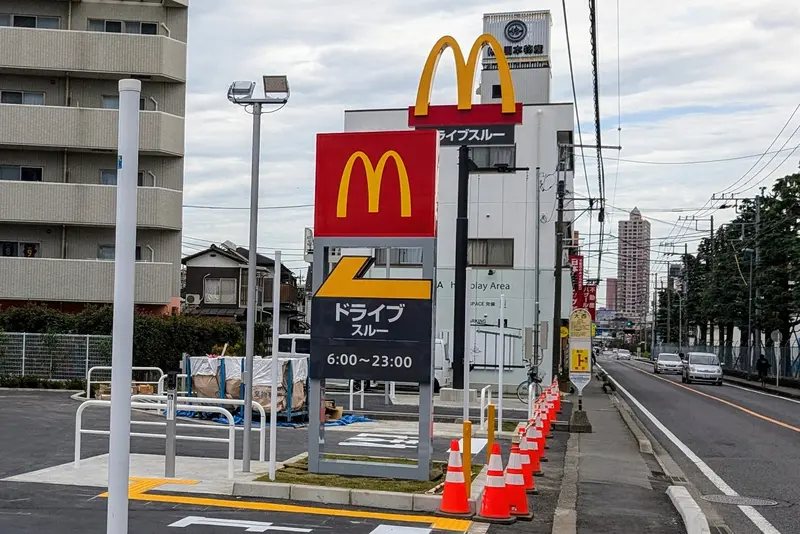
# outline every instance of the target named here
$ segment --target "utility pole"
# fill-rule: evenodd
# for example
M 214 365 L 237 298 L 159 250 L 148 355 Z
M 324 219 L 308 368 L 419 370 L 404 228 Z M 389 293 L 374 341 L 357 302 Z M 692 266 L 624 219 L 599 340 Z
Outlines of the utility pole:
M 666 331 L 666 343 L 669 344 L 671 340 L 671 294 L 673 290 L 670 286 L 670 278 L 669 274 L 671 266 L 671 263 L 668 263 L 667 290 L 667 308 Z
M 688 256 L 688 244 L 684 244 L 684 252 L 683 261 L 684 267 L 683 278 L 683 282 L 681 286 L 681 291 L 683 294 L 683 299 L 682 299 L 686 313 L 686 326 L 685 331 L 686 333 L 687 349 L 689 344 L 688 337 L 689 339 L 689 323 L 688 304 L 689 294 L 688 281 L 689 275 L 688 271 L 689 267 Z
M 534 270 L 535 274 L 534 283 L 534 312 L 533 327 L 534 331 L 533 340 L 533 352 L 531 366 L 537 365 L 539 353 L 540 319 L 540 260 L 541 210 L 541 195 L 540 172 L 540 167 L 536 167 L 535 180 L 535 238 L 534 261 Z
M 557 212 L 555 254 L 555 262 L 554 307 L 552 341 L 552 370 L 553 378 L 558 377 L 558 369 L 561 362 L 561 339 L 560 335 L 561 321 L 562 266 L 562 253 L 564 232 L 563 223 L 564 211 L 565 181 L 559 171 L 557 182 Z
M 653 273 L 654 285 L 653 301 L 652 312 L 651 335 L 651 360 L 655 354 L 655 337 L 657 309 L 658 288 L 657 273 Z
M 759 241 L 760 237 L 761 209 L 761 202 L 765 188 L 761 187 L 761 194 L 756 196 L 755 201 L 755 241 L 754 245 L 755 253 L 755 269 L 758 270 L 760 266 L 760 245 Z M 756 317 L 754 333 L 755 340 L 754 347 L 756 357 L 760 356 L 761 352 L 760 346 L 761 342 L 761 331 L 759 327 L 759 316 L 761 292 L 760 287 L 756 284 L 755 291 L 755 301 Z
M 709 245 L 710 251 L 708 261 L 708 276 L 711 277 L 712 267 L 713 267 L 714 245 L 714 218 L 712 214 L 710 217 L 710 226 Z M 714 329 L 715 327 L 714 318 L 710 316 L 708 325 L 709 333 L 709 350 L 712 350 L 715 342 L 715 333 Z
M 468 224 L 469 148 L 466 144 L 459 147 L 456 234 L 454 268 L 454 283 L 453 366 L 453 389 L 464 389 L 464 371 L 466 326 L 467 284 Z M 469 392 L 464 392 L 465 398 Z

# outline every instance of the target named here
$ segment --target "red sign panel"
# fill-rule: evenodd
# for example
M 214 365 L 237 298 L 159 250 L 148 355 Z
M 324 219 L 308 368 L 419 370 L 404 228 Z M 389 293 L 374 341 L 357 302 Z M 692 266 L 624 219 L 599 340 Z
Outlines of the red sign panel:
M 421 116 L 415 115 L 415 106 L 409 107 L 408 120 L 409 127 L 421 128 L 426 127 L 457 126 L 474 126 L 508 124 L 522 124 L 522 113 L 523 107 L 521 103 L 516 103 L 516 111 L 512 113 L 502 113 L 502 104 L 472 104 L 471 109 L 458 109 L 458 105 L 445 105 L 429 106 L 427 115 Z
M 589 310 L 592 321 L 596 321 L 596 312 L 597 290 L 597 285 L 584 285 L 582 290 L 583 302 L 583 307 Z
M 584 295 L 582 291 L 573 290 L 572 297 L 572 310 L 583 308 L 584 306 L 584 299 L 583 301 Z
M 569 258 L 571 269 L 573 289 L 577 291 L 582 291 L 584 286 L 583 282 L 584 274 L 584 257 L 579 255 L 570 255 Z
M 319 237 L 432 237 L 436 235 L 436 192 L 439 138 L 436 130 L 411 130 L 407 131 L 317 134 L 314 234 Z

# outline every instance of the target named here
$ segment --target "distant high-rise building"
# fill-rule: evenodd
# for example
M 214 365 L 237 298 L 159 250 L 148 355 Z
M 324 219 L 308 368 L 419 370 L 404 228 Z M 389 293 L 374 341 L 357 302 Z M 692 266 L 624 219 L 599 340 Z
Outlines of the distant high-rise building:
M 606 283 L 605 308 L 609 310 L 617 310 L 617 294 L 618 280 L 615 278 L 607 278 Z
M 618 228 L 618 258 L 617 291 L 616 303 L 619 310 L 628 317 L 644 319 L 647 312 L 649 295 L 650 243 L 651 227 L 649 222 L 643 219 L 638 208 L 633 208 L 628 221 L 619 221 Z

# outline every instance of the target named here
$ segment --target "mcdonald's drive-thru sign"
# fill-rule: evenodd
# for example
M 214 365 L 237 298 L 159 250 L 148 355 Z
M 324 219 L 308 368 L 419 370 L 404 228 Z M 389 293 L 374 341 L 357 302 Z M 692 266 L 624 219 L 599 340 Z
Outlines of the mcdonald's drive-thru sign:
M 491 34 L 486 33 L 476 39 L 466 57 L 457 41 L 451 36 L 445 36 L 439 39 L 431 50 L 423 69 L 418 88 L 415 105 L 409 108 L 408 126 L 418 128 L 434 128 L 446 126 L 480 126 L 487 125 L 522 124 L 522 104 L 516 102 L 510 66 L 502 44 Z M 474 80 L 483 49 L 488 47 L 493 53 L 493 57 L 499 76 L 501 91 L 501 104 L 472 104 Z M 452 49 L 455 61 L 457 81 L 457 105 L 431 106 L 430 100 L 435 72 L 442 55 L 448 48 Z
M 434 237 L 436 233 L 436 192 L 439 140 L 435 130 L 405 130 L 397 131 L 317 134 L 314 231 L 315 237 Z

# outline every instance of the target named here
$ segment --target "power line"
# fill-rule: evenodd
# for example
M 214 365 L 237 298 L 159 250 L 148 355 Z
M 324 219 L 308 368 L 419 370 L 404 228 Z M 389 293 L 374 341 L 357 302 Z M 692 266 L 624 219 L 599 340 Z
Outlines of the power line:
M 749 159 L 782 152 L 794 150 L 800 148 L 799 144 L 792 148 L 787 148 L 780 150 L 770 151 L 752 154 L 713 159 L 699 160 L 671 161 L 663 161 L 643 160 L 623 158 L 604 157 L 604 159 L 626 163 L 649 165 L 665 166 L 676 165 L 680 166 L 685 165 L 710 164 L 728 162 Z M 596 155 L 590 154 L 586 155 L 590 158 L 596 158 Z
M 184 204 L 183 208 L 197 209 L 220 210 L 249 210 L 251 207 L 233 207 L 227 206 L 205 205 Z M 261 210 L 271 210 L 294 209 L 315 207 L 313 203 L 309 204 L 303 204 L 279 206 L 262 206 L 257 209 Z

